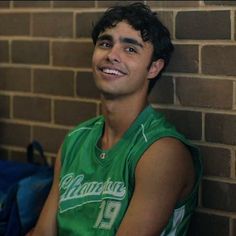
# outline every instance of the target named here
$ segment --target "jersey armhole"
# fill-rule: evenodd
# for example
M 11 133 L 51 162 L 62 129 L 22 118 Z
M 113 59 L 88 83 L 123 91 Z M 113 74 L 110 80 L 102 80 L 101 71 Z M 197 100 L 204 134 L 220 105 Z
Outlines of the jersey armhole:
M 203 170 L 202 169 L 202 161 L 199 150 L 197 147 L 187 140 L 181 135 L 177 134 L 169 133 L 165 133 L 153 138 L 149 142 L 148 144 L 146 143 L 142 145 L 141 144 L 139 149 L 135 151 L 135 153 L 131 155 L 131 157 L 129 161 L 129 163 L 131 170 L 131 179 L 134 184 L 135 182 L 135 171 L 138 163 L 141 159 L 145 151 L 155 142 L 161 139 L 162 138 L 171 137 L 169 138 L 174 138 L 178 140 L 184 144 L 188 149 L 190 151 L 193 163 L 196 176 L 195 182 L 192 190 L 186 197 L 186 198 L 181 201 L 176 203 L 176 205 L 175 209 L 180 208 L 185 204 L 196 196 L 199 186 L 202 175 Z

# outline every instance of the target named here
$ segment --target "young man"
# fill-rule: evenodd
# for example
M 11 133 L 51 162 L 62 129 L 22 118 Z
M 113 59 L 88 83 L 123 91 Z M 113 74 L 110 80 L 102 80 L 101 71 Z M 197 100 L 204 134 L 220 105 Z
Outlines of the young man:
M 168 30 L 164 27 L 148 7 L 140 3 L 136 3 L 128 6 L 120 6 L 109 9 L 95 26 L 92 35 L 95 46 L 92 62 L 95 83 L 101 93 L 102 115 L 81 124 L 70 132 L 66 137 L 58 155 L 55 166 L 55 174 L 52 188 L 35 229 L 33 235 L 71 235 L 126 236 L 175 235 L 182 236 L 186 234 L 191 215 L 196 205 L 197 189 L 201 172 L 201 165 L 197 150 L 165 120 L 163 116 L 155 111 L 148 103 L 148 94 L 156 79 L 168 63 L 173 48 Z

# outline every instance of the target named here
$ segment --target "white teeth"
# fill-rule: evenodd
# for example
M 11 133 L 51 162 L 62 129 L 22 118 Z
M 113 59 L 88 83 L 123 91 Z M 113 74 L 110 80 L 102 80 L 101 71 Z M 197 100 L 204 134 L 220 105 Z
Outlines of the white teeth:
M 122 73 L 116 70 L 110 69 L 104 68 L 106 69 L 101 70 L 105 73 L 115 75 L 122 75 Z

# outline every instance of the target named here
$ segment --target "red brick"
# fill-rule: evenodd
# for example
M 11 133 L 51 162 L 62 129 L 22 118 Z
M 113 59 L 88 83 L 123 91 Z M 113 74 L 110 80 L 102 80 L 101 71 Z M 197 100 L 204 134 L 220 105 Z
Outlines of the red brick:
M 30 31 L 30 14 L 24 13 L 0 13 L 0 35 L 15 35 L 13 36 L 20 35 L 29 35 Z
M 205 119 L 205 129 L 206 141 L 225 144 L 234 145 L 236 144 L 236 138 L 235 140 L 236 134 L 236 116 L 234 115 L 220 114 L 206 114 Z
M 0 1 L 0 8 L 9 8 L 10 6 L 10 1 Z
M 167 71 L 172 72 L 178 72 L 193 73 L 197 73 L 199 64 L 198 66 L 199 58 L 198 60 L 199 55 L 198 50 L 198 46 L 196 45 L 175 45 L 175 50 L 171 59 L 170 62 L 169 66 L 167 67 Z
M 205 5 L 224 5 L 229 6 L 227 5 L 232 6 L 230 5 L 235 6 L 236 4 L 236 2 L 231 0 L 232 1 L 212 1 L 206 0 L 204 1 Z
M 99 12 L 95 13 L 91 13 L 87 12 L 88 13 L 78 13 L 76 16 L 76 36 L 79 37 L 89 37 L 90 39 L 91 35 L 92 29 L 95 24 L 99 18 L 104 14 Z
M 25 163 L 27 162 L 27 156 L 26 151 L 17 151 L 13 150 L 9 153 L 11 153 L 10 156 L 10 158 L 9 159 L 13 161 Z
M 231 163 L 231 153 L 229 149 L 228 149 L 217 147 L 200 146 L 201 153 L 203 158 L 203 165 L 204 175 L 211 176 L 230 177 Z
M 50 5 L 50 1 L 46 1 L 34 0 L 25 1 L 21 1 L 17 0 L 19 1 L 13 1 L 13 6 L 19 8 L 25 8 L 30 7 L 34 8 L 36 7 L 38 8 L 41 7 L 39 8 L 44 7 L 49 7 Z
M 88 1 L 53 1 L 53 7 L 64 8 L 76 8 L 76 7 L 80 8 L 91 7 L 95 7 L 95 1 L 90 0 Z
M 66 13 L 62 12 L 62 13 L 47 12 L 45 13 L 37 13 L 33 14 L 33 36 L 52 37 L 72 37 L 73 33 L 73 14 L 71 13 Z
M 180 104 L 184 106 L 203 107 L 222 109 L 232 109 L 233 93 L 233 82 L 228 80 L 209 79 L 191 78 L 176 78 L 176 96 L 178 97 Z
M 231 39 L 231 32 L 230 11 L 191 11 L 187 12 L 178 12 L 176 18 L 176 39 L 199 39 L 203 40 L 206 39 L 210 40 L 219 39 Z
M 234 45 L 230 46 L 212 45 L 207 45 L 209 46 L 204 46 L 202 49 L 202 72 L 206 74 L 217 75 L 232 76 L 236 75 L 236 68 L 235 64 L 236 58 L 236 46 Z
M 143 1 L 138 0 L 140 1 L 99 1 L 101 0 L 97 1 L 98 7 L 111 7 L 117 5 L 127 5 L 131 3 L 140 2 L 145 2 Z
M 236 212 L 236 201 L 235 203 L 236 195 L 236 184 L 230 183 L 213 181 L 209 180 L 203 180 L 202 183 L 202 205 L 207 208 L 226 211 L 232 212 Z
M 48 121 L 48 123 L 51 119 L 51 101 L 48 99 L 33 97 L 27 97 L 15 96 L 13 102 L 13 114 L 15 118 L 30 120 L 41 121 Z
M 98 99 L 100 98 L 100 93 L 95 85 L 93 78 L 93 77 L 92 73 L 86 72 L 78 72 L 76 80 L 76 87 L 77 95 L 81 97 L 84 97 Z
M 173 28 L 173 12 L 161 11 L 157 11 L 157 15 L 159 19 L 166 28 L 167 26 L 167 28 L 169 31 L 171 35 L 171 38 L 173 38 L 174 31 Z
M 43 41 L 13 41 L 12 44 L 12 60 L 14 63 L 33 64 L 49 64 L 49 42 Z
M 38 93 L 54 95 L 71 96 L 75 95 L 74 94 L 74 72 L 67 70 L 69 71 L 63 70 L 52 70 L 36 69 L 34 72 L 34 92 Z
M 30 140 L 30 127 L 26 125 L 17 124 L 11 123 L 6 123 L 0 122 L 0 134 L 1 132 L 0 139 L 0 143 L 3 145 L 11 145 L 25 147 L 27 146 Z
M 96 104 L 92 103 L 88 103 L 73 101 L 61 101 L 57 100 L 59 101 L 55 101 L 55 123 L 60 124 L 74 126 L 81 122 L 93 117 L 96 116 Z
M 33 139 L 35 139 L 39 141 L 42 145 L 44 148 L 45 152 L 57 153 L 59 149 L 60 145 L 61 145 L 68 130 L 56 128 L 42 127 L 38 126 L 34 126 L 33 129 Z
M 30 82 L 31 76 L 30 71 L 29 69 L 21 68 L 1 67 L 0 68 L 0 89 L 2 90 L 21 91 L 30 91 Z
M 10 159 L 11 160 L 24 163 L 27 162 L 28 162 L 27 157 L 26 148 L 27 148 L 26 146 L 25 151 L 21 151 L 11 150 Z M 44 164 L 44 160 L 39 154 L 36 150 L 34 153 L 34 157 L 32 161 L 33 163 L 38 164 L 42 164 L 40 165 Z M 44 154 L 47 159 L 47 156 L 44 152 Z
M 202 122 L 201 113 L 199 112 L 186 111 L 176 110 L 162 109 L 158 109 L 156 110 L 162 112 L 171 123 L 176 126 L 177 130 L 184 134 L 187 138 L 194 140 L 201 140 L 202 132 L 201 125 L 202 127 Z
M 1 95 L 0 96 L 0 102 L 1 100 L 0 109 L 0 118 L 9 118 L 10 116 L 10 98 L 9 96 Z
M 148 0 L 147 3 L 149 5 L 152 7 L 162 7 L 160 8 L 168 7 L 172 8 L 173 6 L 173 8 L 178 7 L 198 7 L 199 5 L 199 1 L 168 1 L 170 0 L 166 1 L 150 1 Z
M 3 62 L 9 62 L 9 46 L 8 41 L 0 41 L 0 63 Z
M 56 42 L 54 43 L 53 44 L 53 65 L 60 66 L 78 67 L 82 67 L 91 68 L 91 63 L 93 50 L 93 46 L 92 43 L 87 43 L 67 42 Z
M 188 235 L 189 236 L 229 236 L 229 218 L 224 216 L 214 215 L 215 214 L 197 212 L 193 215 L 191 222 L 190 220 L 190 225 Z
M 173 96 L 174 92 L 173 83 L 172 77 L 163 76 L 162 78 L 158 79 L 149 96 L 149 101 L 153 103 L 164 104 L 173 104 Z
M 0 147 L 0 160 L 8 160 L 9 158 L 9 151 L 6 149 Z

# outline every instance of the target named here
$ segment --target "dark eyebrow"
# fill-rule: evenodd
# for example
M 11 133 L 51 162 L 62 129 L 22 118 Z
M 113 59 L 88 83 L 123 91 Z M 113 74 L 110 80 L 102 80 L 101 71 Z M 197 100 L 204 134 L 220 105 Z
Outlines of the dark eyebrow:
M 132 38 L 124 37 L 125 38 L 121 38 L 120 41 L 124 43 L 132 44 L 138 46 L 142 48 L 144 47 L 142 43 L 138 42 L 136 39 Z
M 137 39 L 126 37 L 121 37 L 120 40 L 120 42 L 124 43 L 131 44 L 138 46 L 142 48 L 144 47 L 143 44 L 136 40 Z M 113 42 L 113 37 L 111 35 L 107 34 L 102 34 L 104 35 L 99 36 L 97 40 L 98 41 L 107 40 Z
M 97 41 L 108 40 L 109 41 L 113 41 L 113 40 L 112 36 L 107 34 L 104 34 L 100 36 L 97 38 Z

